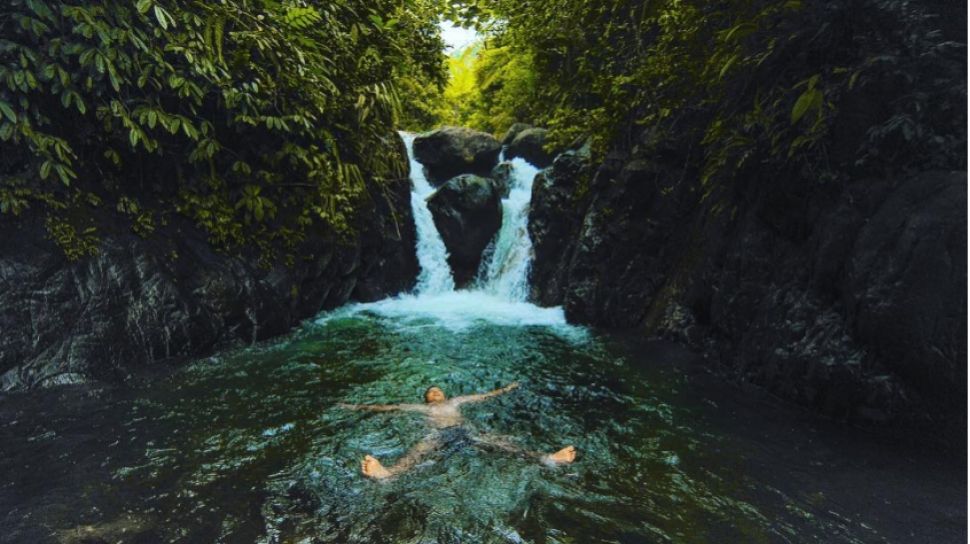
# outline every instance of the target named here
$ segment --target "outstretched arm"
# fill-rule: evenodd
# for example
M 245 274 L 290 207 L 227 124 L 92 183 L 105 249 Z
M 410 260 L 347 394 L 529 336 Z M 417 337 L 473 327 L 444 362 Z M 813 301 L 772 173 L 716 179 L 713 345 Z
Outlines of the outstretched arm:
M 367 405 L 356 404 L 338 403 L 338 407 L 346 409 L 361 411 L 386 412 L 393 411 L 423 411 L 425 406 L 414 404 L 365 404 Z
M 504 387 L 482 394 L 461 396 L 453 398 L 452 403 L 459 404 L 478 402 L 506 393 L 518 388 L 519 385 L 516 381 Z

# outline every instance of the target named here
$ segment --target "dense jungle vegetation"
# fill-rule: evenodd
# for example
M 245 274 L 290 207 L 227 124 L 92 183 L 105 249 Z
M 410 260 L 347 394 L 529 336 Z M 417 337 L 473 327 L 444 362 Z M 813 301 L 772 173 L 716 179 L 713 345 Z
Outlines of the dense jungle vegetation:
M 481 0 L 455 7 L 456 16 L 475 23 L 487 37 L 481 46 L 452 61 L 453 84 L 446 92 L 442 120 L 500 134 L 514 121 L 531 122 L 551 128 L 556 146 L 589 137 L 599 153 L 648 129 L 650 143 L 669 145 L 670 139 L 695 150 L 701 159 L 704 182 L 727 178 L 749 166 L 775 166 L 825 181 L 847 174 L 886 174 L 914 168 L 966 168 L 966 50 L 964 45 L 965 11 L 938 3 L 873 0 L 858 2 L 766 1 L 702 2 L 683 0 L 590 2 L 563 0 L 524 4 L 507 0 Z
M 219 247 L 293 248 L 313 228 L 337 234 L 350 229 L 366 183 L 402 176 L 398 154 L 374 150 L 395 149 L 391 131 L 400 108 L 398 90 L 409 78 L 436 86 L 444 81 L 436 6 L 423 0 L 343 0 L 323 2 L 160 0 L 81 2 L 66 0 L 11 0 L 0 13 L 0 212 L 17 216 L 32 208 L 45 214 L 49 234 L 74 260 L 97 250 L 99 227 L 95 219 L 106 208 L 128 216 L 137 233 L 148 236 L 175 212 L 193 219 Z
M 335 2 L 251 0 L 149 0 L 87 3 L 64 0 L 12 0 L 0 16 L 0 139 L 0 212 L 17 216 L 29 208 L 45 211 L 50 236 L 75 259 L 96 250 L 97 228 L 91 210 L 108 207 L 128 216 L 135 231 L 147 236 L 173 212 L 190 217 L 221 246 L 296 244 L 315 226 L 337 234 L 349 230 L 366 184 L 401 176 L 400 163 L 387 151 L 393 128 L 424 129 L 440 124 L 464 124 L 498 134 L 518 120 L 550 128 L 555 148 L 589 138 L 597 156 L 616 146 L 677 144 L 695 158 L 705 184 L 726 183 L 748 168 L 767 168 L 822 182 L 926 168 L 966 169 L 966 52 L 938 3 L 879 0 L 848 2 L 793 0 L 743 0 L 715 3 L 687 0 L 554 0 L 527 3 L 509 0 L 340 0 Z M 446 59 L 437 24 L 440 16 L 481 31 L 483 42 Z

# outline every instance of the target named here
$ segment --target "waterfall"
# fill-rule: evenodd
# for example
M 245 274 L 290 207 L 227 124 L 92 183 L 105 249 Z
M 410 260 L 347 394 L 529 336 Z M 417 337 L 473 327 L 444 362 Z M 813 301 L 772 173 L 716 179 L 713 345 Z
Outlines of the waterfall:
M 416 251 L 421 270 L 415 292 L 370 303 L 352 304 L 328 313 L 317 320 L 321 323 L 365 313 L 385 317 L 389 325 L 400 327 L 427 326 L 429 321 L 456 332 L 465 331 L 484 322 L 505 326 L 544 326 L 570 341 L 585 342 L 587 337 L 584 329 L 568 325 L 562 307 L 542 308 L 528 302 L 528 275 L 532 251 L 527 225 L 532 183 L 538 170 L 521 159 L 508 161 L 512 167 L 509 196 L 502 200 L 503 212 L 502 225 L 483 258 L 477 281 L 471 289 L 456 290 L 448 260 L 448 253 L 425 200 L 435 191 L 424 175 L 423 166 L 414 158 L 413 149 L 414 134 L 402 133 L 410 161 L 412 188 L 411 200 L 417 235 Z
M 502 225 L 492 244 L 492 251 L 483 259 L 482 268 L 477 285 L 485 291 L 508 301 L 526 301 L 528 296 L 528 275 L 532 257 L 532 243 L 528 233 L 528 217 L 531 198 L 533 181 L 539 170 L 520 157 L 507 162 L 512 166 L 509 195 L 502 200 L 503 212 Z
M 416 227 L 417 241 L 416 252 L 420 267 L 420 273 L 416 289 L 417 294 L 437 294 L 453 291 L 455 286 L 450 267 L 447 261 L 448 255 L 445 245 L 434 223 L 432 215 L 425 200 L 435 191 L 423 173 L 423 166 L 415 159 L 412 148 L 415 135 L 402 132 L 401 135 L 407 148 L 412 181 L 411 204 Z
M 521 158 L 506 161 L 511 167 L 508 196 L 502 200 L 503 216 L 500 229 L 483 258 L 478 278 L 473 290 L 483 292 L 509 302 L 526 302 L 528 295 L 528 275 L 532 251 L 532 244 L 528 232 L 528 215 L 533 181 L 539 170 Z M 401 132 L 406 145 L 411 168 L 412 191 L 411 200 L 417 233 L 417 254 L 421 269 L 416 290 L 417 295 L 433 295 L 454 291 L 455 285 L 448 262 L 448 253 L 425 200 L 435 191 L 424 175 L 423 166 L 415 159 L 412 147 L 415 135 Z

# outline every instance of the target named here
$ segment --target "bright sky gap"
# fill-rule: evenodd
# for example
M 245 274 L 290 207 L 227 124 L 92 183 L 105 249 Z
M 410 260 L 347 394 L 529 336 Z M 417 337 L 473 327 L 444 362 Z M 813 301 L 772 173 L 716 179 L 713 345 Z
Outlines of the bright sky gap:
M 462 49 L 480 38 L 476 30 L 462 28 L 455 25 L 449 21 L 443 21 L 438 24 L 441 29 L 442 37 L 446 44 L 445 52 L 449 54 Z

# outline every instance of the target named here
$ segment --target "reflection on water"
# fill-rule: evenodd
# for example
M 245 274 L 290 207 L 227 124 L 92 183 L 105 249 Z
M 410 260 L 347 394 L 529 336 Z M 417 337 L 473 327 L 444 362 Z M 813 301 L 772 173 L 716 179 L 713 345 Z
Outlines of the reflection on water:
M 288 339 L 203 360 L 146 388 L 88 394 L 76 389 L 40 397 L 12 397 L 0 403 L 3 481 L 0 495 L 0 542 L 512 542 L 557 543 L 630 542 L 881 542 L 887 536 L 854 506 L 846 507 L 815 488 L 786 489 L 775 472 L 784 467 L 825 475 L 795 450 L 791 460 L 759 470 L 733 429 L 713 427 L 705 413 L 719 409 L 684 393 L 690 379 L 668 360 L 629 361 L 611 340 L 551 324 L 509 325 L 463 320 L 463 327 L 445 326 L 429 315 L 408 319 L 388 305 L 345 310 L 302 329 Z M 334 403 L 418 402 L 428 384 L 436 384 L 452 395 L 485 391 L 515 380 L 523 385 L 513 393 L 463 409 L 475 431 L 512 435 L 522 448 L 553 452 L 564 444 L 577 444 L 581 454 L 575 465 L 554 469 L 514 456 L 468 449 L 439 453 L 395 481 L 378 483 L 359 476 L 359 460 L 366 452 L 391 462 L 426 434 L 422 415 L 349 412 Z M 758 413 L 741 414 L 758 426 Z M 958 524 L 942 536 L 960 533 Z

